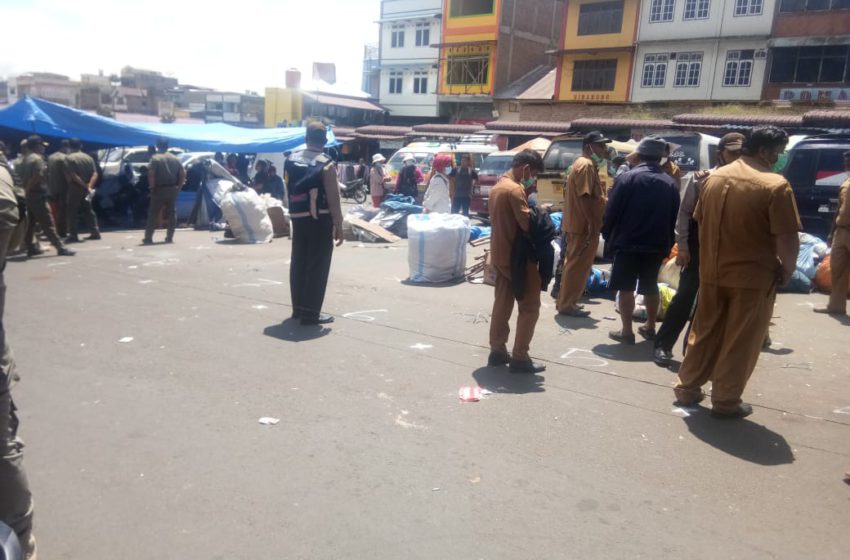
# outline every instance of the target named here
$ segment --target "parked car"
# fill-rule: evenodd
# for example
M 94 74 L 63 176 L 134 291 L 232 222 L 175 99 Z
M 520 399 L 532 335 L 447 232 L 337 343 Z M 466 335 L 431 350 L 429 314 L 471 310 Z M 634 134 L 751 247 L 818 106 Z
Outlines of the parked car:
M 412 155 L 416 161 L 416 164 L 425 177 L 431 172 L 431 165 L 437 154 L 448 154 L 452 156 L 455 167 L 459 167 L 462 154 L 470 154 L 473 159 L 473 167 L 478 170 L 486 156 L 498 149 L 496 145 L 478 144 L 454 144 L 435 142 L 414 142 L 397 151 L 387 162 L 386 166 L 390 176 L 393 180 L 393 185 L 396 178 L 403 165 L 403 161 L 408 155 Z M 426 185 L 419 185 L 420 192 L 424 192 Z
M 490 191 L 495 184 L 499 179 L 503 175 L 511 168 L 511 164 L 516 152 L 514 151 L 501 151 L 497 152 L 493 152 L 485 157 L 478 172 L 478 183 L 473 188 L 470 204 L 470 213 L 485 218 L 489 217 L 489 199 Z
M 838 209 L 838 193 L 840 185 L 849 177 L 844 168 L 843 157 L 844 151 L 850 151 L 850 135 L 840 134 L 807 137 L 796 143 L 788 154 L 784 175 L 790 183 L 794 192 L 804 231 L 824 239 L 828 236 L 835 214 Z
M 150 157 L 149 147 L 142 147 L 121 147 L 104 150 L 99 151 L 99 158 L 104 177 L 116 176 L 120 174 L 122 168 L 125 163 L 129 163 L 137 173 L 140 167 L 150 162 Z M 169 152 L 175 155 L 179 155 L 185 152 L 179 148 L 169 148 Z

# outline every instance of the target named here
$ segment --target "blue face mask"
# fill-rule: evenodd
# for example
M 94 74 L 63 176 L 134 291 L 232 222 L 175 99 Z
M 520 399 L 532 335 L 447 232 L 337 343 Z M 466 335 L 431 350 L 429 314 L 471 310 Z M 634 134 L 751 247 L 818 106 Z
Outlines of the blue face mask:
M 447 166 L 445 169 L 444 174 L 449 175 L 450 175 L 453 169 L 451 166 Z

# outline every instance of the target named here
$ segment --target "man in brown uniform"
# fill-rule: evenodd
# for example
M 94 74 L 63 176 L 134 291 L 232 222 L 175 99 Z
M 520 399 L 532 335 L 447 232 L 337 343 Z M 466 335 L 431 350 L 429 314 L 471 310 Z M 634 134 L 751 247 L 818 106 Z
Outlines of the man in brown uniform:
M 65 170 L 64 165 L 67 154 L 70 153 L 70 142 L 66 139 L 62 139 L 60 145 L 60 149 L 52 154 L 47 159 L 47 186 L 48 198 L 54 206 L 56 211 L 56 229 L 59 236 L 63 237 L 67 235 L 67 207 L 68 185 L 65 176 Z
M 82 216 L 90 233 L 89 240 L 97 240 L 101 239 L 96 216 L 92 208 L 90 200 L 98 177 L 97 168 L 93 158 L 81 150 L 82 146 L 79 139 L 74 138 L 70 140 L 71 153 L 65 159 L 65 174 L 68 186 L 67 203 L 68 229 L 68 242 L 79 242 L 78 232 L 79 220 Z
M 541 282 L 536 263 L 527 262 L 525 285 L 525 293 L 520 298 L 515 298 L 512 285 L 511 261 L 512 253 L 517 236 L 527 234 L 530 228 L 530 213 L 525 189 L 533 184 L 538 173 L 544 169 L 541 156 L 533 150 L 524 150 L 514 156 L 511 170 L 501 177 L 491 191 L 489 204 L 492 229 L 491 242 L 491 260 L 497 272 L 494 303 L 490 323 L 490 354 L 488 358 L 488 366 L 510 365 L 511 373 L 537 373 L 545 370 L 545 366 L 532 361 L 529 356 L 529 347 L 539 315 Z M 507 343 L 510 332 L 509 322 L 516 299 L 518 306 L 518 318 L 513 353 L 508 354 Z
M 770 171 L 787 145 L 787 134 L 774 126 L 755 128 L 743 146 L 743 156 L 735 162 L 717 170 L 705 181 L 694 216 L 699 225 L 700 253 L 700 276 L 699 299 L 686 353 L 674 392 L 681 405 L 696 404 L 704 398 L 700 387 L 711 380 L 712 414 L 719 417 L 742 418 L 752 413 L 751 406 L 741 402 L 741 396 L 757 362 L 772 314 L 776 288 L 787 283 L 795 269 L 799 245 L 798 232 L 801 228 L 793 191 L 785 178 Z
M 39 225 L 60 256 L 73 256 L 74 252 L 66 248 L 56 232 L 52 216 L 47 205 L 46 197 L 47 166 L 43 155 L 46 144 L 39 135 L 32 135 L 27 140 L 27 146 L 31 153 L 27 155 L 21 163 L 19 172 L 22 185 L 25 190 L 25 196 L 29 220 L 25 238 L 28 246 L 28 256 L 35 256 L 42 253 L 38 241 L 34 226 Z
M 172 154 L 168 152 L 168 140 L 160 139 L 157 143 L 158 153 L 152 157 L 148 167 L 148 179 L 150 191 L 150 202 L 146 228 L 143 244 L 148 245 L 153 243 L 153 234 L 161 213 L 165 208 L 167 222 L 166 243 L 172 243 L 176 224 L 176 201 L 179 191 L 185 183 L 186 179 L 185 171 L 179 160 Z
M 814 308 L 815 312 L 836 315 L 846 315 L 848 277 L 850 277 L 850 177 L 841 186 L 839 192 L 839 206 L 836 213 L 830 238 L 831 245 L 830 262 L 830 268 L 832 288 L 828 305 L 824 307 Z M 843 153 L 845 169 L 850 173 L 850 151 Z
M 565 204 L 562 224 L 562 228 L 566 235 L 566 255 L 557 305 L 559 314 L 577 317 L 587 317 L 591 312 L 582 309 L 578 302 L 585 290 L 597 250 L 606 202 L 606 194 L 599 176 L 599 170 L 596 162 L 607 156 L 606 144 L 612 142 L 600 132 L 595 131 L 586 135 L 583 140 L 583 154 L 576 159 L 571 168 L 565 190 Z

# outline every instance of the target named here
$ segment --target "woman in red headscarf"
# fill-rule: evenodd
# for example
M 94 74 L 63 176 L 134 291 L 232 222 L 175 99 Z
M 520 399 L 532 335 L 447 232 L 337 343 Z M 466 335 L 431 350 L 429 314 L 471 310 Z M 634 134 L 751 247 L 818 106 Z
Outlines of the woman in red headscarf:
M 451 173 L 452 157 L 448 154 L 438 154 L 434 159 L 432 163 L 433 172 L 430 178 L 426 192 L 424 197 L 423 204 L 427 212 L 436 213 L 449 213 L 451 206 L 449 183 L 448 175 Z

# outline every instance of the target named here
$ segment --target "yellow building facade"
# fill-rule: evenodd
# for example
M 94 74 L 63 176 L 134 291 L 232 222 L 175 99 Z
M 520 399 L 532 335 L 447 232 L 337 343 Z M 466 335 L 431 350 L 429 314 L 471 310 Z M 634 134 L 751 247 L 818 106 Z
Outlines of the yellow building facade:
M 265 102 L 264 125 L 267 128 L 273 128 L 284 122 L 289 123 L 301 123 L 303 112 L 303 96 L 300 90 L 292 88 L 266 88 L 265 93 Z
M 582 102 L 629 102 L 640 2 L 633 0 L 575 0 L 568 3 L 564 21 L 556 84 L 556 100 Z
M 500 11 L 501 0 L 443 0 L 443 17 L 442 32 L 443 42 L 440 46 L 440 74 L 438 95 L 493 95 Z

